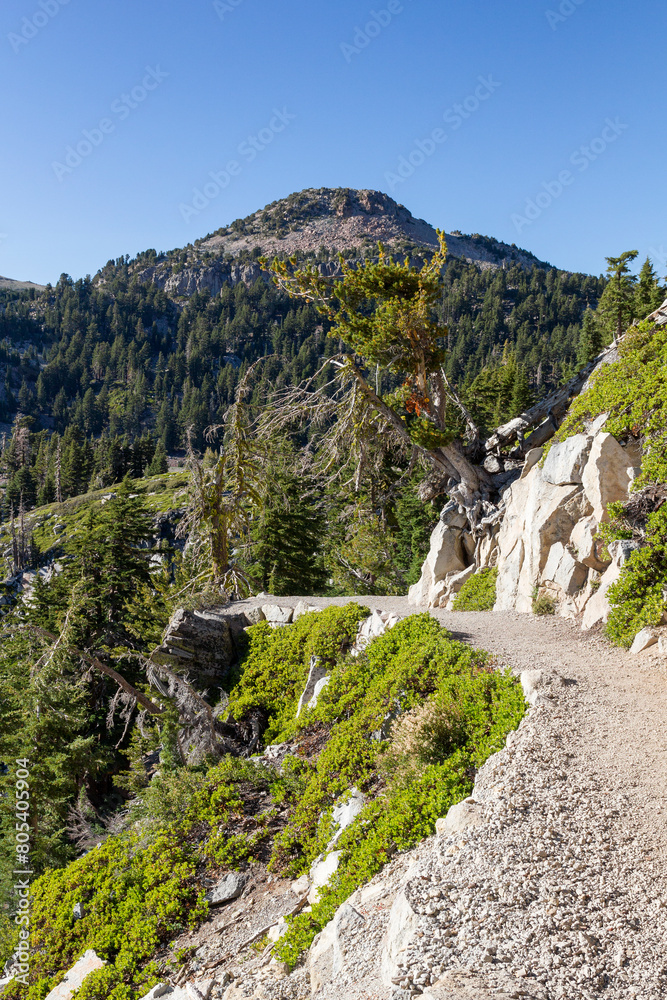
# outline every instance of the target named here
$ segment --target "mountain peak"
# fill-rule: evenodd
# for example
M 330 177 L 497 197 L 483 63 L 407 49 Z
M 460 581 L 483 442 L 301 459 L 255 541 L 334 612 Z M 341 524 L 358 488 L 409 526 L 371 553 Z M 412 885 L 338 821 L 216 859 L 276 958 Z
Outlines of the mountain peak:
M 238 220 L 197 242 L 198 249 L 232 256 L 259 248 L 265 255 L 317 254 L 323 249 L 334 255 L 340 252 L 354 256 L 374 252 L 379 241 L 392 251 L 409 252 L 421 248 L 432 250 L 438 246 L 437 231 L 428 222 L 414 217 L 408 209 L 383 192 L 369 189 L 331 188 L 309 188 L 272 203 L 245 218 Z M 542 262 L 528 252 L 493 239 L 476 234 L 467 236 L 458 232 L 446 234 L 450 254 L 487 267 L 497 267 L 506 262 L 528 267 Z

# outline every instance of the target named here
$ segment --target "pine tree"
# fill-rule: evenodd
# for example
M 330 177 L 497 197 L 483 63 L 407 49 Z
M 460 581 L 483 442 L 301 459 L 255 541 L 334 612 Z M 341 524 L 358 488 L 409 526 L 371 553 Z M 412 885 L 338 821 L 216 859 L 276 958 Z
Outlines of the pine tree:
M 638 319 L 642 319 L 660 306 L 664 300 L 667 290 L 660 285 L 658 276 L 649 258 L 647 257 L 640 271 L 635 293 L 634 314 Z
M 160 439 L 157 444 L 154 455 L 146 469 L 146 476 L 155 476 L 164 474 L 168 472 L 168 456 L 162 439 Z
M 534 401 L 533 395 L 525 366 L 521 364 L 517 364 L 512 389 L 512 394 L 510 405 L 511 417 L 515 417 L 528 410 Z
M 607 257 L 607 274 L 609 279 L 601 298 L 598 311 L 604 329 L 610 339 L 619 339 L 635 315 L 635 287 L 637 279 L 630 272 L 630 264 L 638 255 L 638 251 L 626 251 L 618 257 Z
M 132 642 L 128 623 L 132 620 L 133 604 L 139 600 L 144 588 L 150 585 L 150 556 L 147 544 L 152 534 L 151 520 L 142 497 L 131 494 L 131 482 L 126 478 L 116 489 L 111 499 L 99 508 L 90 508 L 79 531 L 68 544 L 68 552 L 74 558 L 66 571 L 72 589 L 68 607 L 70 623 L 75 633 L 75 646 L 86 647 Z
M 253 529 L 250 546 L 253 578 L 261 584 L 261 588 L 277 596 L 322 593 L 326 588 L 327 575 L 321 559 L 322 543 L 325 533 L 325 518 L 313 505 L 299 498 L 298 492 L 289 503 L 283 497 L 264 508 Z
M 587 309 L 584 313 L 582 321 L 581 333 L 577 350 L 577 364 L 579 368 L 582 368 L 591 361 L 599 354 L 602 347 L 602 332 L 595 313 L 591 309 Z

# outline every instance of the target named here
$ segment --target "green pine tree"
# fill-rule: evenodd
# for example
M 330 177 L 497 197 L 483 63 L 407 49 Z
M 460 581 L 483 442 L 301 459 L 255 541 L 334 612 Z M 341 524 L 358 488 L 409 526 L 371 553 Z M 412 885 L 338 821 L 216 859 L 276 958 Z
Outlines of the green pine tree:
M 144 473 L 148 476 L 155 476 L 164 474 L 168 472 L 168 456 L 162 439 L 160 439 L 157 444 L 155 452 Z
M 625 252 L 618 257 L 607 257 L 607 274 L 609 279 L 601 298 L 598 311 L 604 330 L 609 340 L 619 338 L 635 316 L 635 295 L 636 277 L 630 273 L 630 264 L 639 255 L 637 250 Z
M 262 506 L 252 528 L 249 545 L 250 571 L 253 582 L 262 589 L 278 596 L 322 593 L 326 590 L 327 574 L 323 564 L 322 549 L 326 526 L 325 515 L 307 495 L 309 484 L 284 469 L 279 472 L 274 472 L 268 481 L 269 487 L 265 492 Z
M 660 285 L 658 276 L 648 256 L 641 268 L 635 292 L 634 314 L 638 319 L 642 319 L 660 306 L 664 300 L 667 293 L 667 289 Z
M 577 364 L 579 368 L 582 368 L 591 361 L 599 354 L 602 347 L 602 332 L 596 314 L 589 308 L 584 313 L 582 321 L 581 333 L 577 350 Z

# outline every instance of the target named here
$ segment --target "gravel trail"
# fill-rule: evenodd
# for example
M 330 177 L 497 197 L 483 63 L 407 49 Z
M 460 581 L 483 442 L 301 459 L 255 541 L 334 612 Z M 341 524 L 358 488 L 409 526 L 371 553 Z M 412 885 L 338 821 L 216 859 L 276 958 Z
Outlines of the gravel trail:
M 515 671 L 542 670 L 550 683 L 503 750 L 478 773 L 474 796 L 482 803 L 483 825 L 452 835 L 435 835 L 403 859 L 396 869 L 420 922 L 419 934 L 401 957 L 394 988 L 380 986 L 377 941 L 390 913 L 379 906 L 365 914 L 367 929 L 350 942 L 350 964 L 322 995 L 326 1000 L 402 997 L 423 993 L 437 998 L 538 997 L 547 1000 L 577 1000 L 603 996 L 613 1000 L 659 1000 L 667 995 L 667 663 L 649 650 L 636 657 L 610 646 L 602 637 L 579 632 L 575 624 L 561 619 L 509 613 L 454 613 L 436 610 L 431 612 L 455 637 L 491 652 Z M 405 598 L 358 598 L 360 603 L 404 616 L 415 612 Z M 344 604 L 350 599 L 306 599 L 313 605 Z M 233 605 L 237 609 L 270 602 L 264 598 Z M 299 598 L 279 598 L 270 601 L 292 606 Z M 387 869 L 373 882 L 393 881 Z

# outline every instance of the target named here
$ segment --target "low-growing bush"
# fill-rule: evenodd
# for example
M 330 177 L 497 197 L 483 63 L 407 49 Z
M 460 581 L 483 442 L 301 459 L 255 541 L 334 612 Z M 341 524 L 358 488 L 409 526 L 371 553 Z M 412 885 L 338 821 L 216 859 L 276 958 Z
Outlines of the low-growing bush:
M 526 706 L 514 677 L 491 670 L 486 654 L 454 640 L 428 613 L 405 618 L 356 657 L 344 652 L 366 610 L 350 605 L 303 617 L 293 625 L 274 630 L 263 624 L 248 630 L 248 647 L 230 697 L 230 710 L 238 717 L 260 706 L 270 720 L 265 739 L 293 737 L 297 751 L 283 759 L 279 769 L 255 759 L 224 758 L 212 768 L 165 768 L 145 786 L 138 782 L 126 829 L 65 868 L 45 873 L 33 886 L 33 979 L 28 990 L 14 982 L 4 996 L 9 1000 L 42 1000 L 85 949 L 93 948 L 108 964 L 88 977 L 76 1000 L 136 1000 L 171 969 L 152 960 L 186 929 L 197 925 L 207 914 L 202 878 L 261 859 L 281 873 L 301 874 L 328 848 L 333 834 L 332 807 L 353 785 L 368 795 L 366 807 L 335 843 L 342 853 L 339 869 L 312 912 L 294 918 L 276 953 L 292 964 L 349 893 L 375 875 L 397 851 L 406 850 L 433 832 L 437 817 L 470 792 L 475 771 L 517 725 Z M 311 655 L 328 665 L 330 681 L 315 707 L 294 716 Z M 77 902 L 84 905 L 84 918 L 75 921 L 72 909 Z M 313 735 L 320 750 L 299 753 Z
M 496 567 L 482 569 L 465 582 L 453 601 L 453 611 L 484 611 L 493 609 L 496 599 L 496 588 L 498 571 Z
M 341 607 L 332 606 L 321 611 L 303 615 L 293 624 L 288 627 L 274 629 L 265 621 L 248 629 L 249 646 L 241 665 L 238 681 L 230 693 L 229 716 L 239 720 L 254 710 L 261 709 L 268 718 L 268 728 L 265 734 L 265 743 L 280 741 L 281 735 L 295 717 L 298 700 L 307 680 L 312 657 L 317 657 L 322 666 L 333 665 L 354 639 L 359 622 L 370 614 L 369 610 L 354 603 Z
M 553 597 L 548 594 L 544 593 L 542 594 L 537 594 L 533 597 L 532 604 L 532 609 L 534 615 L 543 616 L 555 615 L 556 611 L 556 603 Z
M 306 870 L 317 855 L 325 851 L 331 834 L 330 809 L 336 799 L 353 784 L 372 795 L 360 815 L 335 843 L 343 852 L 337 872 L 311 913 L 295 917 L 275 950 L 280 958 L 292 965 L 349 894 L 376 874 L 397 851 L 406 850 L 434 831 L 436 819 L 471 791 L 474 771 L 499 747 L 524 714 L 525 702 L 514 677 L 490 670 L 487 655 L 456 641 L 427 614 L 407 618 L 370 645 L 367 655 L 338 666 L 319 706 L 309 715 L 334 726 L 329 742 L 318 759 L 315 772 L 284 833 L 277 838 L 273 864 L 296 873 Z
M 628 561 L 622 568 L 620 578 L 609 588 L 608 597 L 611 609 L 606 629 L 607 636 L 618 645 L 629 647 L 637 633 L 643 628 L 659 625 L 667 608 L 667 503 L 663 505 L 660 509 L 649 516 L 646 531 L 646 544 L 631 555 Z

